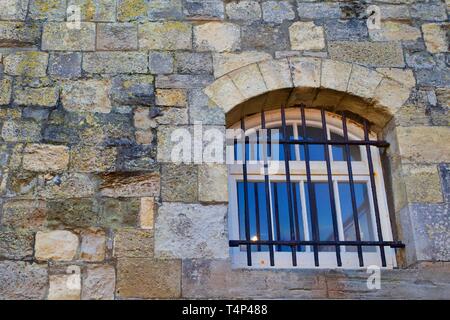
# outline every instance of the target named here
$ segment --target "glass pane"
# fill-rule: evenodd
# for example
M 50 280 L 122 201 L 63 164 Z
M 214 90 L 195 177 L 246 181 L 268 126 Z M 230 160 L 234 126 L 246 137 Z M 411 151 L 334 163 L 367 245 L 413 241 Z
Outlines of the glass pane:
M 278 141 L 283 139 L 283 132 L 282 127 L 277 127 L 268 129 L 268 135 L 270 135 L 271 140 L 271 144 L 269 149 L 269 157 L 275 157 L 271 160 L 279 160 L 283 161 L 285 159 L 284 148 L 284 144 L 277 144 Z M 295 160 L 295 144 L 289 144 L 289 157 L 290 161 Z M 293 126 L 287 126 L 286 129 L 289 138 L 294 139 Z M 278 153 L 278 156 L 275 154 Z
M 319 236 L 319 240 L 324 241 L 334 241 L 335 239 L 333 231 L 332 213 L 331 210 L 330 197 L 328 183 L 324 182 L 312 182 L 312 187 L 315 197 L 315 203 L 312 204 L 316 208 L 318 220 Z M 309 188 L 305 184 L 305 189 L 306 205 L 308 213 L 309 219 L 311 219 L 312 212 L 309 199 Z M 321 246 L 318 251 L 334 251 L 336 247 L 332 246 Z M 310 233 L 312 236 L 312 227 L 310 227 Z
M 309 145 L 308 148 L 310 161 L 325 161 L 324 146 L 322 145 Z M 307 127 L 306 130 L 307 137 L 307 141 L 324 141 L 323 132 L 322 128 L 311 127 Z M 300 145 L 300 156 L 301 160 L 305 161 L 304 147 L 306 146 Z M 298 126 L 299 137 L 300 141 L 304 139 L 302 126 Z
M 345 161 L 347 160 L 347 156 L 346 149 L 344 145 L 333 145 L 332 148 L 333 160 L 336 161 Z M 350 148 L 350 157 L 351 161 L 361 161 L 361 158 L 360 147 L 355 145 L 352 145 L 348 148 Z M 331 140 L 336 141 L 344 141 L 344 137 L 338 134 L 331 132 Z
M 359 182 L 354 184 L 356 203 L 357 210 L 360 230 L 361 240 L 366 241 L 376 241 L 373 231 L 373 225 L 371 217 L 367 186 L 366 183 L 361 183 Z M 350 185 L 347 181 L 338 183 L 339 196 L 341 208 L 344 233 L 345 240 L 354 241 L 356 240 L 356 234 L 354 221 L 351 195 L 350 190 Z M 377 250 L 375 247 L 365 246 L 367 247 L 363 247 L 363 251 L 373 252 Z M 356 247 L 347 247 L 346 250 L 354 253 L 357 249 Z

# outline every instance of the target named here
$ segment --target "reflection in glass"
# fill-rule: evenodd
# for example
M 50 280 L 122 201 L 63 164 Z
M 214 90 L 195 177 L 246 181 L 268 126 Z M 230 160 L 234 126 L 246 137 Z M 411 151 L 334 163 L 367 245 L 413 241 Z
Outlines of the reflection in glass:
M 343 145 L 334 145 L 332 146 L 332 150 L 333 160 L 336 161 L 347 161 L 347 156 L 346 147 Z M 356 145 L 351 145 L 349 146 L 350 152 L 350 160 L 353 161 L 361 161 L 361 158 L 360 147 Z M 330 136 L 332 141 L 337 141 L 341 142 L 345 141 L 343 136 L 339 135 L 335 133 L 331 132 Z

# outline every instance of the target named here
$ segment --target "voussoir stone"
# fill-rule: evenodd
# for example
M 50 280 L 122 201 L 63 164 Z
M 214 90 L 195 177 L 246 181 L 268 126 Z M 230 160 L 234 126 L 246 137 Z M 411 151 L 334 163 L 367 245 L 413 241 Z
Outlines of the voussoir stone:
M 240 40 L 240 29 L 238 25 L 226 22 L 208 22 L 206 23 L 194 26 L 194 49 L 201 51 L 214 51 L 218 52 L 233 51 L 239 50 L 241 45 Z
M 235 106 L 241 102 L 245 100 L 245 99 L 241 93 L 231 79 L 226 75 L 216 80 L 211 86 L 206 87 L 204 91 L 209 97 L 212 100 L 218 105 L 222 107 L 225 112 L 227 112 Z
M 109 113 L 111 109 L 111 104 L 109 96 L 111 88 L 111 80 L 85 80 L 83 81 L 68 81 L 63 84 L 62 92 L 61 95 L 63 107 L 67 110 L 71 111 L 88 112 Z
M 315 88 L 320 87 L 321 79 L 321 61 L 319 58 L 305 57 L 289 57 L 289 63 L 291 71 L 293 83 L 295 87 L 308 87 Z
M 374 94 L 376 89 L 380 83 L 383 77 L 381 74 L 373 70 L 357 65 L 353 65 L 351 75 L 348 84 L 347 92 L 351 93 L 358 96 L 365 98 L 372 98 Z
M 253 63 L 271 59 L 271 55 L 267 53 L 255 51 L 245 51 L 238 53 L 231 53 L 227 52 L 223 53 L 217 53 L 213 54 L 213 58 L 214 76 L 217 78 L 232 71 Z
M 347 89 L 348 82 L 352 69 L 352 65 L 348 63 L 338 61 L 328 60 L 322 60 L 321 86 L 328 89 L 332 89 L 337 91 L 341 91 L 345 92 Z
M 274 90 L 293 87 L 290 68 L 289 63 L 287 59 L 280 59 L 278 60 L 269 60 L 262 62 L 258 63 L 258 66 L 268 90 Z
M 47 260 L 66 261 L 70 261 L 74 259 L 77 253 L 78 246 L 79 242 L 78 237 L 73 233 L 69 231 L 61 230 L 57 230 L 53 231 L 45 232 L 39 230 L 36 235 L 35 246 L 35 256 L 37 260 L 45 261 Z
M 265 84 L 262 76 L 257 64 L 252 64 L 247 66 L 240 69 L 234 71 L 228 74 L 230 78 L 234 83 L 241 93 L 245 98 L 250 98 L 266 92 L 267 88 Z
M 25 147 L 23 154 L 23 166 L 26 170 L 42 172 L 49 171 L 61 171 L 67 169 L 69 161 L 68 147 L 64 146 L 60 146 L 45 144 L 30 144 Z
M 394 112 L 399 108 L 406 102 L 409 97 L 411 93 L 410 89 L 398 82 L 387 78 L 384 78 L 379 85 L 375 91 L 374 97 L 380 104 L 389 108 Z

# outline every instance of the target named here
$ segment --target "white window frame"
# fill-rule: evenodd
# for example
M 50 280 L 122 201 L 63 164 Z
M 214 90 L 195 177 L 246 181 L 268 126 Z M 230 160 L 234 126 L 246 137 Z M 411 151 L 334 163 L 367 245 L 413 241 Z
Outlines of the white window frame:
M 252 266 L 247 266 L 247 253 L 238 247 L 231 247 L 230 252 L 233 268 L 333 268 L 360 269 L 372 265 L 381 266 L 380 248 L 376 247 L 376 252 L 363 252 L 364 266 L 359 267 L 358 252 L 346 252 L 345 246 L 341 246 L 341 252 L 342 266 L 338 268 L 335 251 L 325 252 L 319 251 L 319 267 L 314 266 L 314 253 L 308 245 L 304 252 L 297 252 L 297 266 L 292 266 L 292 252 L 274 252 L 275 267 L 270 267 L 269 251 L 260 252 L 252 251 Z M 378 148 L 372 145 L 370 149 L 372 156 L 376 189 L 383 240 L 388 242 L 393 240 L 380 156 Z M 238 240 L 240 236 L 237 196 L 237 182 L 243 180 L 243 172 L 242 163 L 229 164 L 228 188 L 229 194 L 229 234 L 230 240 Z M 367 152 L 365 146 L 360 146 L 361 161 L 352 161 L 353 178 L 355 182 L 366 182 L 374 235 L 377 237 L 376 223 L 369 172 L 367 161 Z M 340 201 L 338 194 L 338 181 L 349 181 L 346 161 L 333 161 L 332 145 L 329 150 L 338 224 L 339 239 L 344 240 Z M 300 182 L 300 192 L 303 220 L 303 224 L 307 223 L 306 215 L 305 188 L 307 182 L 305 162 L 297 160 L 289 161 L 291 182 Z M 327 134 L 329 140 L 331 131 L 343 136 L 342 118 L 335 114 L 326 112 Z M 312 181 L 328 181 L 325 161 L 310 161 Z M 249 182 L 255 181 L 264 182 L 262 163 L 249 162 L 247 166 L 247 178 Z M 360 124 L 347 118 L 347 129 L 349 140 L 364 140 L 364 130 Z M 294 124 L 294 137 L 298 138 L 296 127 L 301 124 L 301 117 L 299 108 L 290 108 L 285 110 L 287 126 Z M 310 109 L 305 109 L 306 126 L 322 127 L 320 110 Z M 280 110 L 265 111 L 266 128 L 281 126 L 281 117 Z M 256 114 L 245 119 L 246 135 L 250 134 L 260 128 L 261 114 Z M 277 164 L 278 170 L 269 176 L 269 183 L 275 181 L 286 181 L 284 159 Z M 384 268 L 391 269 L 397 266 L 394 248 L 385 247 L 386 264 Z M 234 148 L 227 148 L 227 152 L 230 152 L 229 158 L 234 159 Z M 368 139 L 377 140 L 377 135 L 370 131 Z M 304 226 L 306 240 L 312 240 L 308 234 L 308 228 Z M 240 129 L 240 122 L 230 127 L 234 129 Z M 296 145 L 296 159 L 298 159 L 298 145 Z

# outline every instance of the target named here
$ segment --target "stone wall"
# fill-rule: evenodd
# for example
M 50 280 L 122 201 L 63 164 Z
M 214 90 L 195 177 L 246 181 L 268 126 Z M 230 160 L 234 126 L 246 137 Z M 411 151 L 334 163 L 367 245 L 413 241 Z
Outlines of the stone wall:
M 0 299 L 257 298 L 450 298 L 450 238 L 449 193 L 450 133 L 449 122 L 450 80 L 448 46 L 449 1 L 429 0 L 331 1 L 129 0 L 0 0 Z M 400 269 L 382 272 L 382 289 L 367 290 L 365 271 L 308 270 L 253 270 L 231 269 L 227 240 L 227 173 L 225 165 L 175 164 L 168 161 L 170 134 L 176 127 L 190 130 L 199 121 L 205 129 L 225 130 L 226 113 L 242 101 L 283 86 L 284 79 L 293 87 L 324 88 L 349 94 L 343 102 L 373 122 L 391 145 L 386 155 L 386 173 L 394 225 L 408 248 L 399 252 Z M 381 29 L 368 29 L 365 8 L 376 3 L 381 13 Z M 313 65 L 320 60 L 321 75 L 304 73 L 305 61 Z M 287 78 L 276 77 L 271 68 L 286 63 Z M 263 88 L 246 84 L 265 75 L 274 76 L 272 83 L 263 77 Z M 79 27 L 70 22 L 79 7 L 81 19 Z M 316 103 L 336 98 L 326 91 Z

